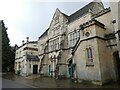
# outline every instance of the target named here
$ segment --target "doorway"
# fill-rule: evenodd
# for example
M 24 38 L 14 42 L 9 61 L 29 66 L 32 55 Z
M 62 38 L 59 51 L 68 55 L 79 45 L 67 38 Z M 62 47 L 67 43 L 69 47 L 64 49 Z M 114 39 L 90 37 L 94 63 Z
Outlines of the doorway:
M 68 66 L 69 68 L 69 75 L 71 80 L 72 80 L 73 74 L 73 69 L 72 58 L 69 62 Z
M 33 65 L 33 74 L 38 74 L 38 65 Z
M 118 77 L 118 80 L 120 80 L 120 63 L 119 52 L 117 51 L 113 53 L 113 56 L 115 61 L 116 73 Z
M 51 65 L 49 65 L 48 68 L 48 73 L 50 77 L 51 74 Z

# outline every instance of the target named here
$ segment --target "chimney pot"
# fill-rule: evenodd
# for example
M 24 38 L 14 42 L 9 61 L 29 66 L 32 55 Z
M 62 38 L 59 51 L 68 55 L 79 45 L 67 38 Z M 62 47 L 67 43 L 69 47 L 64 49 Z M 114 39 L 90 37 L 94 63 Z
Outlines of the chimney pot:
M 22 46 L 24 43 L 24 39 L 22 42 Z
M 29 37 L 26 37 L 27 41 L 28 43 L 29 41 Z

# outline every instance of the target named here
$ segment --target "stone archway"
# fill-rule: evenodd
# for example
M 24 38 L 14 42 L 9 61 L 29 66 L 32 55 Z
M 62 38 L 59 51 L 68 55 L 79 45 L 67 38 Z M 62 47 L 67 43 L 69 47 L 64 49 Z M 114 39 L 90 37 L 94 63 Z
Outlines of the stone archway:
M 115 62 L 116 73 L 119 81 L 120 79 L 120 63 L 119 52 L 117 51 L 113 53 L 113 55 Z

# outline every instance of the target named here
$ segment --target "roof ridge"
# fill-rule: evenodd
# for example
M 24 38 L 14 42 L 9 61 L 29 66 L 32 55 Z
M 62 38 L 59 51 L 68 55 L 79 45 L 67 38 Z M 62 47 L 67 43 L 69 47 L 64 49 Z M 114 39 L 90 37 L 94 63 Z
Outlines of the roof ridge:
M 86 7 L 91 4 L 95 2 L 91 2 L 87 4 L 75 12 L 73 14 L 69 15 L 69 17 L 73 15 Z

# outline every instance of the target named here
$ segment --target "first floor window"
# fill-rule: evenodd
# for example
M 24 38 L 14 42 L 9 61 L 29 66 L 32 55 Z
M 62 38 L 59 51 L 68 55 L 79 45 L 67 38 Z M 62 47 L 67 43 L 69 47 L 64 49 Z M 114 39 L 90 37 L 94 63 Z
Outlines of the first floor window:
M 75 45 L 80 37 L 80 32 L 79 31 L 75 31 L 69 34 L 69 46 L 72 47 Z

